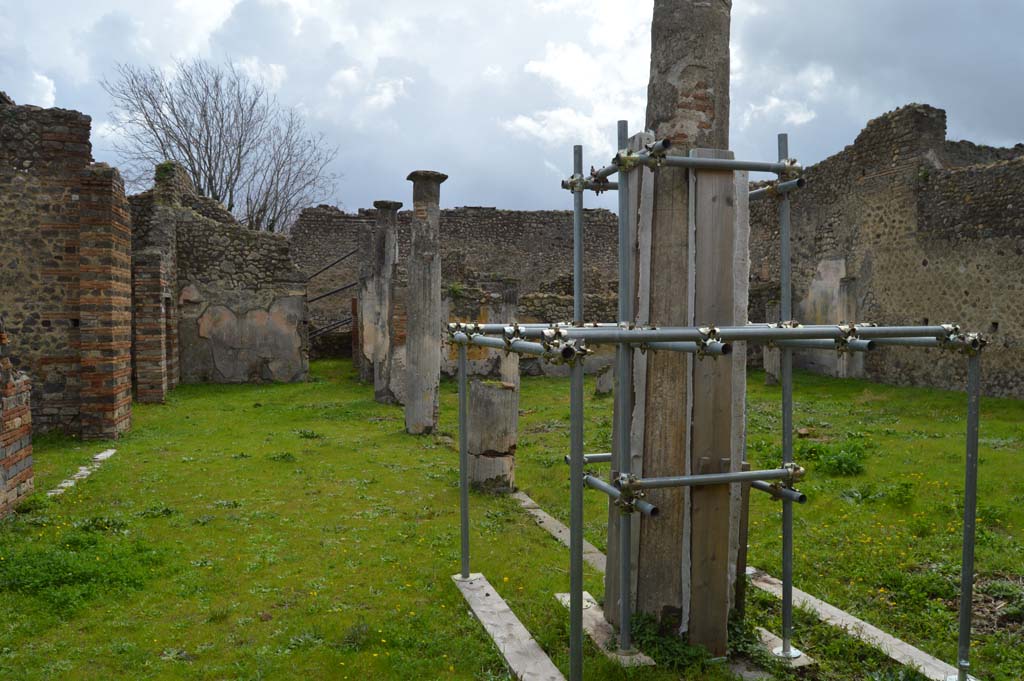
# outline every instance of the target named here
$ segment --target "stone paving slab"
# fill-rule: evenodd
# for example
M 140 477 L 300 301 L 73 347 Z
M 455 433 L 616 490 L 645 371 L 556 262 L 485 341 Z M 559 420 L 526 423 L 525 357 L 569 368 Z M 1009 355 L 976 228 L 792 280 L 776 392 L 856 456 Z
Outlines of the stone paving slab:
M 639 651 L 631 654 L 622 654 L 617 648 L 615 631 L 605 618 L 602 608 L 588 592 L 583 591 L 583 628 L 598 648 L 609 658 L 625 667 L 644 666 L 655 666 L 655 661 L 645 654 Z M 554 596 L 565 608 L 569 609 L 570 597 L 569 593 L 559 593 Z

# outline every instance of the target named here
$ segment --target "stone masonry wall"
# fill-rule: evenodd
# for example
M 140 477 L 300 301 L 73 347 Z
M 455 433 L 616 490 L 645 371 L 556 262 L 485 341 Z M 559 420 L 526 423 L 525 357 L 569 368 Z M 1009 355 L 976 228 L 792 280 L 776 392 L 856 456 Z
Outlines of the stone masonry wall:
M 308 374 L 307 326 L 305 276 L 293 266 L 286 237 L 246 229 L 235 221 L 218 203 L 196 196 L 182 168 L 170 162 L 157 167 L 155 188 L 132 198 L 135 252 L 136 380 L 140 395 L 147 389 L 156 397 L 163 385 L 173 386 L 179 376 L 182 382 L 300 381 Z M 166 357 L 163 375 L 156 357 Z M 159 330 L 168 329 L 161 342 Z
M 885 324 L 956 322 L 989 335 L 991 342 L 983 357 L 984 389 L 988 394 L 1024 397 L 1024 308 L 1019 303 L 1024 292 L 1024 259 L 1024 145 L 1005 150 L 946 140 L 945 112 L 925 105 L 909 105 L 870 121 L 851 146 L 806 170 L 807 187 L 793 194 L 792 215 L 794 310 L 801 322 L 869 321 Z M 853 370 L 828 351 L 796 353 L 796 365 L 831 374 L 862 375 L 881 382 L 963 389 L 966 371 L 964 358 L 935 350 L 885 348 L 864 355 Z M 769 200 L 751 204 L 751 321 L 765 321 L 765 307 L 778 297 L 778 224 L 775 203 Z
M 0 98 L 0 314 L 5 316 L 12 341 L 8 353 L 13 367 L 26 371 L 31 376 L 33 423 L 38 430 L 58 429 L 84 437 L 114 437 L 130 426 L 130 386 L 127 381 L 129 318 L 127 311 L 127 217 L 123 188 L 116 170 L 91 162 L 90 118 L 74 111 L 13 105 L 7 97 Z
M 495 279 L 510 279 L 518 283 L 520 320 L 571 319 L 572 309 L 572 211 L 515 211 L 481 207 L 468 207 L 441 210 L 442 285 L 446 293 L 458 298 L 461 289 L 483 276 Z M 353 215 L 327 205 L 304 210 L 289 233 L 296 265 L 309 276 L 359 245 L 359 231 L 373 224 L 375 209 L 361 209 Z M 587 298 L 587 314 L 603 320 L 615 319 L 616 304 L 614 300 L 617 244 L 617 217 L 606 209 L 586 210 L 585 227 L 585 250 Z M 309 294 L 311 298 L 357 280 L 360 260 L 354 256 L 309 281 Z M 313 327 L 348 317 L 350 295 L 343 293 L 310 304 L 310 316 Z M 411 212 L 399 212 L 399 266 L 408 259 Z M 399 297 L 403 279 L 401 271 L 395 279 Z

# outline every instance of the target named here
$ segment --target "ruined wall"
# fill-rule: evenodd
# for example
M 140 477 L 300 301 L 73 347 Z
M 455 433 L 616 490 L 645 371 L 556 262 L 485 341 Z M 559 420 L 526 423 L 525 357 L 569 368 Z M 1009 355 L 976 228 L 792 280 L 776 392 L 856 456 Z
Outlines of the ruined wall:
M 520 319 L 524 321 L 571 319 L 572 313 L 572 211 L 514 211 L 480 207 L 467 207 L 441 210 L 442 286 L 446 294 L 456 299 L 479 278 L 508 279 L 518 282 Z M 352 215 L 329 205 L 304 210 L 289 233 L 296 265 L 308 276 L 359 245 L 359 233 L 374 222 L 375 209 L 363 209 Z M 588 319 L 615 319 L 617 217 L 603 208 L 585 211 L 585 252 Z M 311 298 L 357 280 L 360 260 L 354 256 L 309 281 L 309 294 Z M 310 316 L 313 327 L 350 316 L 348 292 L 310 303 Z M 398 217 L 399 263 L 408 261 L 411 213 L 403 210 Z M 401 289 L 400 272 L 395 287 Z
M 13 367 L 26 371 L 32 378 L 32 406 L 34 426 L 41 431 L 57 428 L 82 437 L 115 437 L 130 426 L 130 394 L 129 227 L 123 187 L 117 171 L 102 164 L 91 164 L 90 118 L 74 111 L 15 105 L 5 96 L 0 99 L 0 265 L 0 314 L 5 315 L 11 339 L 9 354 Z
M 909 105 L 870 121 L 851 146 L 806 170 L 807 187 L 792 196 L 794 313 L 804 323 L 858 320 L 884 324 L 961 322 L 967 329 L 989 333 L 991 342 L 983 361 L 987 394 L 1024 397 L 1024 308 L 1018 303 L 1024 290 L 1024 270 L 1020 267 L 1024 250 L 1024 147 L 998 149 L 961 142 L 947 142 L 945 112 L 925 105 Z M 887 348 L 864 355 L 860 367 L 837 360 L 835 352 L 795 352 L 796 365 L 836 375 L 861 375 L 887 383 L 962 389 L 966 378 L 963 358 L 934 350 Z M 751 203 L 751 321 L 765 321 L 765 306 L 778 296 L 778 223 L 774 201 Z
M 31 380 L 26 373 L 15 370 L 5 353 L 8 339 L 0 320 L 0 519 L 8 514 L 19 502 L 34 490 L 34 481 L 31 434 L 32 422 L 30 405 L 31 393 Z
M 132 197 L 135 292 L 136 385 L 140 396 L 148 394 L 155 401 L 178 381 L 199 382 L 294 381 L 305 379 L 308 369 L 305 292 L 305 276 L 293 266 L 286 237 L 245 229 L 214 201 L 196 195 L 181 168 L 169 162 L 157 167 L 154 190 Z

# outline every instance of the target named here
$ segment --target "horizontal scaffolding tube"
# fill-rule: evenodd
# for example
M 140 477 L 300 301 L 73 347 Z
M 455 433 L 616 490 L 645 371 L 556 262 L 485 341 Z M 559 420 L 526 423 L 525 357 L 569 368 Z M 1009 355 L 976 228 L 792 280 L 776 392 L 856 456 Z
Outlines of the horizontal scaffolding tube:
M 937 338 L 880 338 L 873 341 L 876 345 L 895 346 L 922 347 L 934 348 L 945 347 L 958 347 L 967 349 L 978 350 L 985 344 L 980 338 L 973 336 L 969 336 L 965 338 L 955 337 L 941 339 Z
M 749 192 L 748 199 L 754 201 L 770 197 L 787 193 L 806 186 L 806 180 L 802 177 L 781 182 L 754 190 Z
M 596 181 L 591 179 L 583 180 L 583 189 L 590 190 L 599 193 L 606 191 L 614 191 L 618 189 L 618 183 L 609 181 Z M 574 184 L 573 180 L 562 180 L 561 187 L 568 190 L 574 190 Z
M 775 342 L 776 346 L 803 349 L 818 349 L 840 351 L 868 352 L 874 349 L 876 341 L 872 340 L 860 340 L 856 339 L 850 340 L 844 343 L 827 340 L 801 339 L 794 340 L 780 340 Z
M 504 340 L 500 338 L 476 335 L 472 336 L 459 332 L 451 335 L 451 339 L 454 343 L 474 345 L 509 351 L 517 353 L 543 357 L 548 359 L 571 360 L 576 356 L 576 348 L 571 345 L 565 345 L 555 348 L 549 348 L 539 343 L 517 340 Z
M 612 461 L 612 453 L 595 453 L 593 454 L 587 454 L 583 456 L 584 464 L 605 463 Z M 567 454 L 565 457 L 565 463 L 570 464 L 570 458 Z
M 597 477 L 590 475 L 585 475 L 583 479 L 586 486 L 605 493 L 612 499 L 617 500 L 621 498 L 622 494 L 621 490 Z M 657 507 L 641 499 L 636 499 L 633 503 L 635 509 L 647 516 L 654 517 L 658 515 L 659 511 Z
M 781 468 L 765 470 L 742 471 L 696 475 L 660 477 L 650 478 L 638 478 L 620 484 L 633 490 L 640 489 L 652 489 L 672 487 L 699 486 L 717 484 L 725 484 L 763 480 L 782 480 L 793 481 L 797 476 L 797 470 L 792 468 Z
M 806 495 L 797 490 L 772 484 L 759 480 L 751 482 L 751 488 L 767 493 L 777 499 L 786 499 L 798 503 L 805 503 L 807 499 Z
M 703 344 L 695 342 L 683 341 L 677 342 L 653 342 L 644 344 L 643 349 L 662 350 L 689 353 L 698 353 L 706 355 L 730 355 L 732 352 L 732 346 L 728 343 L 724 343 L 717 341 L 709 341 Z
M 849 338 L 866 340 L 888 338 L 915 337 L 920 338 L 947 338 L 952 327 L 939 325 L 929 326 L 899 326 L 893 327 L 875 326 L 818 325 L 810 326 L 780 327 L 757 325 L 719 327 L 673 327 L 655 328 L 587 327 L 519 328 L 519 337 L 550 341 L 561 340 L 584 340 L 594 343 L 630 343 L 641 344 L 659 341 L 701 341 L 708 340 L 731 341 L 766 341 L 803 339 L 838 340 Z
M 908 338 L 930 338 L 935 339 L 940 338 L 945 339 L 951 334 L 951 328 L 947 325 L 933 325 L 925 326 L 857 326 L 855 334 L 860 339 L 882 339 L 907 337 Z

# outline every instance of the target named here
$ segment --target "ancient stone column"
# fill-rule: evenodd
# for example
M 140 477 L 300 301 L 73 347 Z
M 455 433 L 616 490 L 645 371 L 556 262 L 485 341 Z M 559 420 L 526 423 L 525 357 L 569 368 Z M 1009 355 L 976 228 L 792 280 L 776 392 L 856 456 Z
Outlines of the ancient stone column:
M 499 494 L 515 491 L 514 477 L 518 416 L 518 389 L 515 384 L 497 381 L 474 380 L 469 384 L 468 435 L 467 447 L 470 456 L 469 469 L 469 479 L 474 488 Z
M 374 339 L 370 354 L 373 373 L 374 392 L 376 401 L 387 404 L 396 403 L 396 397 L 391 389 L 389 378 L 391 363 L 391 320 L 393 276 L 398 256 L 397 245 L 397 212 L 402 206 L 402 202 L 388 201 L 374 201 L 377 212 L 372 241 L 373 274 L 374 282 L 372 289 L 375 295 L 372 305 L 373 315 L 371 322 Z
M 494 321 L 508 323 L 516 321 L 518 310 L 518 286 L 513 282 L 508 282 L 503 287 L 501 293 L 502 298 L 500 305 L 497 305 L 497 313 Z M 519 354 L 509 352 L 502 352 L 499 362 L 499 369 L 501 381 L 518 387 L 520 384 Z
M 746 288 L 740 281 L 746 237 L 738 232 L 740 208 L 733 208 L 739 179 L 724 173 L 696 185 L 686 169 L 664 167 L 645 175 L 639 192 L 637 318 L 654 325 L 728 324 L 739 316 L 740 299 L 745 307 Z M 679 353 L 654 352 L 634 361 L 633 451 L 642 451 L 642 477 L 669 476 L 729 469 L 742 451 L 742 390 L 745 378 L 734 361 L 700 361 Z M 727 614 L 728 600 L 709 617 L 709 599 L 726 593 L 730 579 L 725 556 L 735 555 L 728 542 L 734 540 L 732 498 L 725 487 L 724 509 L 718 490 L 712 503 L 692 503 L 687 488 L 652 490 L 647 497 L 661 509 L 657 519 L 639 518 L 640 531 L 633 530 L 635 608 L 690 633 L 691 642 L 706 645 L 716 654 L 724 654 L 724 638 L 719 635 Z M 729 79 L 729 40 L 731 1 L 655 0 L 652 27 L 652 53 L 646 125 L 656 139 L 670 138 L 672 155 L 686 155 L 697 148 L 723 150 L 728 147 Z M 617 617 L 618 564 L 612 548 L 618 546 L 616 523 L 610 523 L 605 614 Z M 707 194 L 704 204 L 707 214 L 690 223 L 692 186 Z M 709 514 L 724 522 L 725 546 L 710 543 Z M 710 584 L 702 570 L 709 555 L 721 564 Z M 708 283 L 716 277 L 724 295 L 717 298 Z M 702 526 L 691 533 L 696 509 Z M 716 206 L 729 206 L 726 212 L 717 212 Z
M 356 298 L 357 314 L 353 320 L 358 326 L 358 335 L 357 354 L 353 357 L 361 382 L 372 382 L 374 378 L 373 356 L 377 342 L 376 323 L 379 313 L 376 306 L 378 301 L 379 272 L 383 258 L 375 224 L 360 224 L 359 241 L 359 251 L 357 255 L 360 259 Z
M 413 215 L 411 229 L 411 248 L 408 266 L 407 314 L 405 423 L 407 432 L 414 434 L 431 433 L 436 426 L 438 417 L 438 388 L 440 376 L 442 329 L 441 270 L 439 240 L 439 202 L 440 186 L 448 176 L 438 172 L 421 170 L 410 174 L 407 179 L 413 182 Z
M 781 353 L 778 347 L 771 347 L 765 346 L 763 349 L 763 365 L 765 373 L 765 385 L 774 386 L 779 384 L 781 375 Z M 778 301 L 773 301 L 766 304 L 766 313 L 765 322 L 777 322 L 781 320 L 780 305 Z

